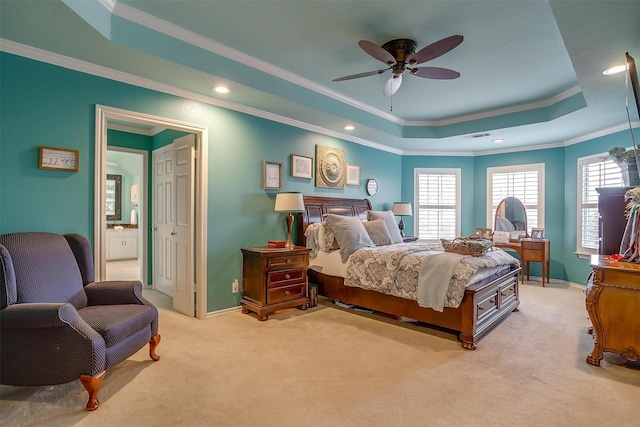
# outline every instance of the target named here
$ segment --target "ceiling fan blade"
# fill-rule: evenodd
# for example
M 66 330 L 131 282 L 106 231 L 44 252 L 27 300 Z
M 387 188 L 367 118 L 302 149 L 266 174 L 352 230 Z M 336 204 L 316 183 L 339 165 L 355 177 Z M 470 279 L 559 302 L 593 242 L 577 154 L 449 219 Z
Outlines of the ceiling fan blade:
M 402 74 L 396 74 L 391 77 L 384 86 L 383 93 L 386 96 L 390 96 L 394 94 L 398 89 L 400 86 L 402 82 Z
M 456 79 L 460 77 L 460 73 L 456 71 L 444 68 L 436 67 L 421 67 L 419 68 L 408 69 L 410 70 L 411 74 L 419 77 L 433 79 L 440 79 L 444 80 L 449 79 Z
M 419 64 L 436 58 L 450 51 L 462 43 L 464 39 L 462 35 L 453 35 L 440 40 L 429 45 L 423 48 L 411 56 L 407 61 L 410 65 Z
M 354 79 L 365 77 L 378 74 L 381 74 L 388 70 L 389 68 L 386 69 L 373 71 L 372 71 L 355 74 L 342 77 L 334 79 L 331 81 L 335 82 Z
M 372 57 L 389 65 L 392 65 L 396 63 L 395 58 L 387 51 L 381 47 L 369 41 L 365 40 L 361 40 L 357 43 L 361 48 L 363 50 Z

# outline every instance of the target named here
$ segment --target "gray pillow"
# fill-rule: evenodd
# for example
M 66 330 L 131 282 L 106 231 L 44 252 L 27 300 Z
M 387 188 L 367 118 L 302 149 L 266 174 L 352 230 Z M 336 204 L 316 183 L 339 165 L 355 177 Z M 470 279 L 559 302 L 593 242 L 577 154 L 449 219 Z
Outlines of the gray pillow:
M 362 222 L 367 232 L 373 243 L 377 246 L 383 246 L 392 244 L 391 236 L 385 223 L 383 219 L 381 218 L 372 221 L 368 221 Z
M 346 263 L 350 255 L 358 249 L 375 246 L 368 234 L 361 220 L 357 217 L 344 216 L 332 214 L 327 214 L 325 220 L 326 224 L 331 228 L 339 245 L 342 261 Z
M 392 243 L 403 243 L 403 239 L 396 221 L 392 211 L 391 210 L 385 211 L 377 211 L 367 210 L 368 218 L 370 221 L 382 218 L 384 221 L 390 234 Z

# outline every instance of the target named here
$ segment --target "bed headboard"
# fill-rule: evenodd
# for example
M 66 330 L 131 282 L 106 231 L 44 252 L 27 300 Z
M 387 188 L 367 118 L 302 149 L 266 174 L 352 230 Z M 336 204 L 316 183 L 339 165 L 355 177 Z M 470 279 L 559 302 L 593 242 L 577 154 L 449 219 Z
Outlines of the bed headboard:
M 367 219 L 366 211 L 372 209 L 369 199 L 354 199 L 338 198 L 319 196 L 303 196 L 306 211 L 298 213 L 297 218 L 297 245 L 302 246 L 306 245 L 305 231 L 309 224 L 318 223 L 322 221 L 323 214 L 334 214 L 346 216 L 357 216 L 363 219 Z

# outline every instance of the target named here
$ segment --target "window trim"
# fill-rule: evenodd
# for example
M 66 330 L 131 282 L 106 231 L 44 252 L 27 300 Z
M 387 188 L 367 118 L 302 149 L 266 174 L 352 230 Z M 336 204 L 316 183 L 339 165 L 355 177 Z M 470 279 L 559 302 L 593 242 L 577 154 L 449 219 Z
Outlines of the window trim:
M 437 175 L 450 174 L 455 176 L 456 185 L 455 206 L 456 223 L 455 228 L 455 235 L 460 237 L 461 229 L 461 168 L 414 168 L 414 192 L 413 203 L 414 209 L 413 224 L 414 234 L 418 236 L 419 210 L 419 190 L 418 185 L 419 181 L 418 176 L 421 174 L 428 174 Z M 425 240 L 426 241 L 433 241 L 431 240 Z
M 538 208 L 538 228 L 545 228 L 545 163 L 536 163 L 532 164 L 512 165 L 506 166 L 488 167 L 487 170 L 486 220 L 486 227 L 493 229 L 494 225 L 492 198 L 493 194 L 493 175 L 499 173 L 508 173 L 534 171 L 538 171 L 538 200 L 537 204 Z

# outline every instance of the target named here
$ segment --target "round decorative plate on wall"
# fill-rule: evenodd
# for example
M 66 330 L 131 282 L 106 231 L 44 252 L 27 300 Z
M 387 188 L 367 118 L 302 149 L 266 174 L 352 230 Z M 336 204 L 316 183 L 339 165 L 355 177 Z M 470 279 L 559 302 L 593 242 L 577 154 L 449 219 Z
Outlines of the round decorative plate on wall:
M 374 179 L 368 179 L 366 183 L 366 189 L 367 193 L 369 196 L 373 196 L 377 193 L 378 189 L 378 185 L 376 180 Z
M 320 145 L 316 145 L 316 157 L 317 161 L 316 182 L 316 187 L 343 189 L 345 184 L 345 172 L 346 164 L 344 158 L 344 150 L 334 148 Z

